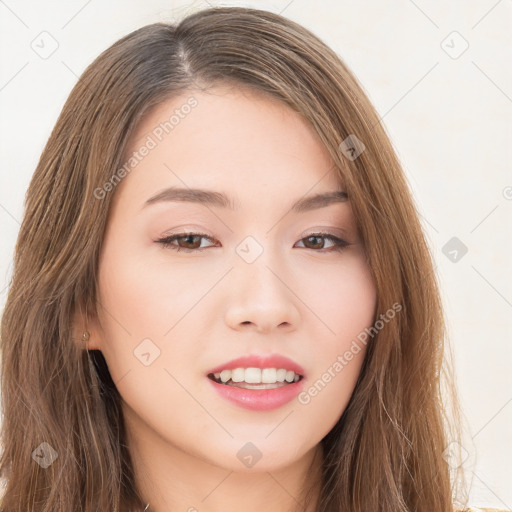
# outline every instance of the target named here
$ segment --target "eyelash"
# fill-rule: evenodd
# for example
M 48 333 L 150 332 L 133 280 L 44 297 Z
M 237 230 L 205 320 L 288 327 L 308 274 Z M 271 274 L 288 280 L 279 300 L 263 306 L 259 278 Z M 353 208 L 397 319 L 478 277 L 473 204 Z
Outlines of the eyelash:
M 192 249 L 180 247 L 171 243 L 172 241 L 191 236 L 198 236 L 202 238 L 206 238 L 212 241 L 212 238 L 203 233 L 188 232 L 186 233 L 180 233 L 159 239 L 156 241 L 162 245 L 164 249 L 169 249 L 174 250 L 177 252 L 181 251 L 188 252 L 196 252 L 203 251 L 205 248 Z M 323 232 L 319 232 L 315 233 L 311 233 L 299 241 L 314 237 L 328 239 L 334 242 L 334 246 L 330 248 L 321 250 L 311 249 L 316 252 L 341 252 L 350 244 L 344 240 L 337 237 L 329 233 Z

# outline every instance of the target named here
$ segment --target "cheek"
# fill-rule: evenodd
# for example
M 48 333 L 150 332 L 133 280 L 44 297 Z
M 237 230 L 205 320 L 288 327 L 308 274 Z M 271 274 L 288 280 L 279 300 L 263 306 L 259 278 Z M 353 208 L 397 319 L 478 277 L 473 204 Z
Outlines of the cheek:
M 165 374 L 165 386 L 169 386 L 169 376 L 163 369 L 172 367 L 170 360 L 183 367 L 182 360 L 187 360 L 186 347 L 174 347 L 171 358 L 170 340 L 180 331 L 181 326 L 180 321 L 199 296 L 199 290 L 195 294 L 188 284 L 179 268 L 163 268 L 148 259 L 144 248 L 131 246 L 119 238 L 107 240 L 101 260 L 99 278 L 102 349 L 114 382 L 130 372 L 130 379 L 134 380 L 142 369 L 141 379 L 150 372 L 152 376 L 150 381 L 141 382 L 141 390 L 145 388 L 162 389 L 164 384 L 154 381 L 156 375 Z M 193 358 L 193 354 L 188 354 L 188 359 Z
M 302 276 L 310 276 L 301 280 L 301 287 L 300 296 L 305 297 L 308 308 L 314 313 L 317 318 L 314 337 L 323 347 L 322 354 L 331 354 L 344 348 L 345 344 L 371 324 L 374 318 L 377 298 L 376 288 L 369 268 L 365 260 L 364 255 L 359 249 L 341 255 L 338 260 L 332 260 L 323 265 L 317 265 L 314 270 L 303 268 Z
M 350 325 L 338 325 L 339 331 L 347 334 L 337 335 L 335 340 L 331 341 L 325 339 L 318 343 L 318 354 L 315 358 L 314 368 L 309 374 L 303 390 L 297 397 L 298 406 L 302 412 L 304 418 L 310 418 L 321 433 L 321 437 L 327 434 L 334 426 L 345 410 L 352 395 L 362 367 L 367 348 L 365 343 L 360 341 L 361 335 L 365 328 L 371 326 L 371 320 L 365 324 L 356 322 L 353 317 L 343 314 L 339 317 L 348 321 Z
M 360 372 L 366 351 L 366 343 L 370 338 L 363 333 L 373 325 L 377 297 L 376 288 L 369 268 L 362 253 L 346 254 L 334 272 L 332 268 L 324 270 L 328 275 L 317 275 L 325 287 L 324 293 L 310 294 L 309 299 L 313 312 L 318 310 L 322 328 L 318 331 L 318 321 L 316 335 L 312 334 L 317 350 L 312 354 L 314 362 L 313 369 L 303 391 L 297 398 L 301 408 L 316 419 L 321 430 L 326 434 L 335 424 L 345 409 L 352 394 Z
M 182 270 L 176 267 L 167 269 L 149 263 L 136 250 L 119 250 L 124 245 L 117 241 L 115 247 L 106 245 L 99 274 L 102 330 L 102 351 L 107 362 L 110 374 L 123 400 L 126 413 L 136 422 L 138 416 L 149 424 L 154 423 L 165 426 L 165 431 L 172 437 L 182 435 L 182 423 L 176 420 L 176 410 L 182 411 L 186 419 L 199 427 L 208 423 L 200 408 L 194 407 L 189 394 L 184 390 L 183 385 L 190 376 L 190 362 L 198 359 L 197 349 L 193 343 L 179 343 L 175 340 L 187 340 L 187 319 L 182 319 L 205 290 L 199 286 L 195 293 Z
M 302 417 L 314 424 L 316 432 L 323 438 L 335 425 L 344 412 L 353 393 L 359 375 L 366 350 L 365 347 L 357 347 L 357 354 L 352 350 L 334 354 L 315 372 L 311 375 L 302 392 L 298 395 L 296 408 L 300 408 Z
M 123 241 L 121 229 L 106 245 L 100 267 L 99 277 L 102 302 L 106 310 L 104 315 L 107 323 L 115 323 L 124 328 L 125 332 L 129 332 L 133 341 L 148 337 L 162 340 L 166 335 L 204 294 L 204 280 L 196 266 L 193 273 L 184 270 L 184 266 L 170 260 L 160 248 L 152 241 L 147 243 L 155 246 L 149 248 L 131 237 Z

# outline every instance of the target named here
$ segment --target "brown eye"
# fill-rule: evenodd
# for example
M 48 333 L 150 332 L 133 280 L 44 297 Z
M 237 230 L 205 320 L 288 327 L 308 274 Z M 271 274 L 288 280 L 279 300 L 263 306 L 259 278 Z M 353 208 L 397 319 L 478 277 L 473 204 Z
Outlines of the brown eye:
M 180 241 L 180 240 L 184 242 L 184 247 L 181 248 L 192 249 L 196 249 L 201 247 L 201 236 L 197 235 L 187 235 L 183 237 L 176 238 L 176 240 Z
M 194 252 L 202 250 L 201 245 L 201 239 L 205 238 L 209 240 L 213 240 L 205 234 L 197 233 L 181 233 L 167 237 L 157 240 L 158 243 L 162 244 L 164 248 L 172 249 L 178 251 L 182 250 L 186 252 Z M 174 244 L 173 241 L 179 241 L 178 245 Z
M 325 244 L 325 237 L 314 235 L 302 239 L 308 241 L 308 244 L 305 245 L 311 244 L 307 248 L 318 249 L 323 249 L 323 245 Z
M 322 252 L 341 251 L 347 246 L 351 244 L 331 234 L 327 233 L 314 233 L 302 239 L 301 241 L 308 241 L 305 244 L 308 249 L 316 250 L 316 252 Z M 326 249 L 324 248 L 325 240 L 331 240 L 334 245 Z
M 207 235 L 202 233 L 181 233 L 157 240 L 163 247 L 177 251 L 194 252 L 200 252 L 206 248 L 201 246 L 201 239 L 207 239 L 213 242 L 213 239 Z M 314 233 L 300 240 L 300 242 L 306 241 L 305 248 L 310 249 L 316 252 L 321 252 L 342 251 L 349 243 L 329 233 Z M 325 241 L 330 240 L 333 244 L 331 247 L 325 248 Z M 178 242 L 177 244 L 173 242 Z

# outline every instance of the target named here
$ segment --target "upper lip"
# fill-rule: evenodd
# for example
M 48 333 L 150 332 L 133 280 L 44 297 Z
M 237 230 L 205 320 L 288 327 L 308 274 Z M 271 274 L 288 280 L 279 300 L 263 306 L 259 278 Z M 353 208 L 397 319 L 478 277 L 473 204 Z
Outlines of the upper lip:
M 223 370 L 241 368 L 271 368 L 293 370 L 297 375 L 305 376 L 305 370 L 297 363 L 289 358 L 279 354 L 269 354 L 265 355 L 255 354 L 241 357 L 226 362 L 208 371 L 208 374 L 220 373 Z

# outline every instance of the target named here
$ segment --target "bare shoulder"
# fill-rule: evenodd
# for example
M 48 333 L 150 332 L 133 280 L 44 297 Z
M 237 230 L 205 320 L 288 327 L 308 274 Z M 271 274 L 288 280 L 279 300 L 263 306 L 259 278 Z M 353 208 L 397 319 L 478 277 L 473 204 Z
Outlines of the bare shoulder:
M 468 507 L 464 508 L 454 508 L 454 512 L 512 512 L 512 511 L 504 509 L 488 508 L 471 507 Z

